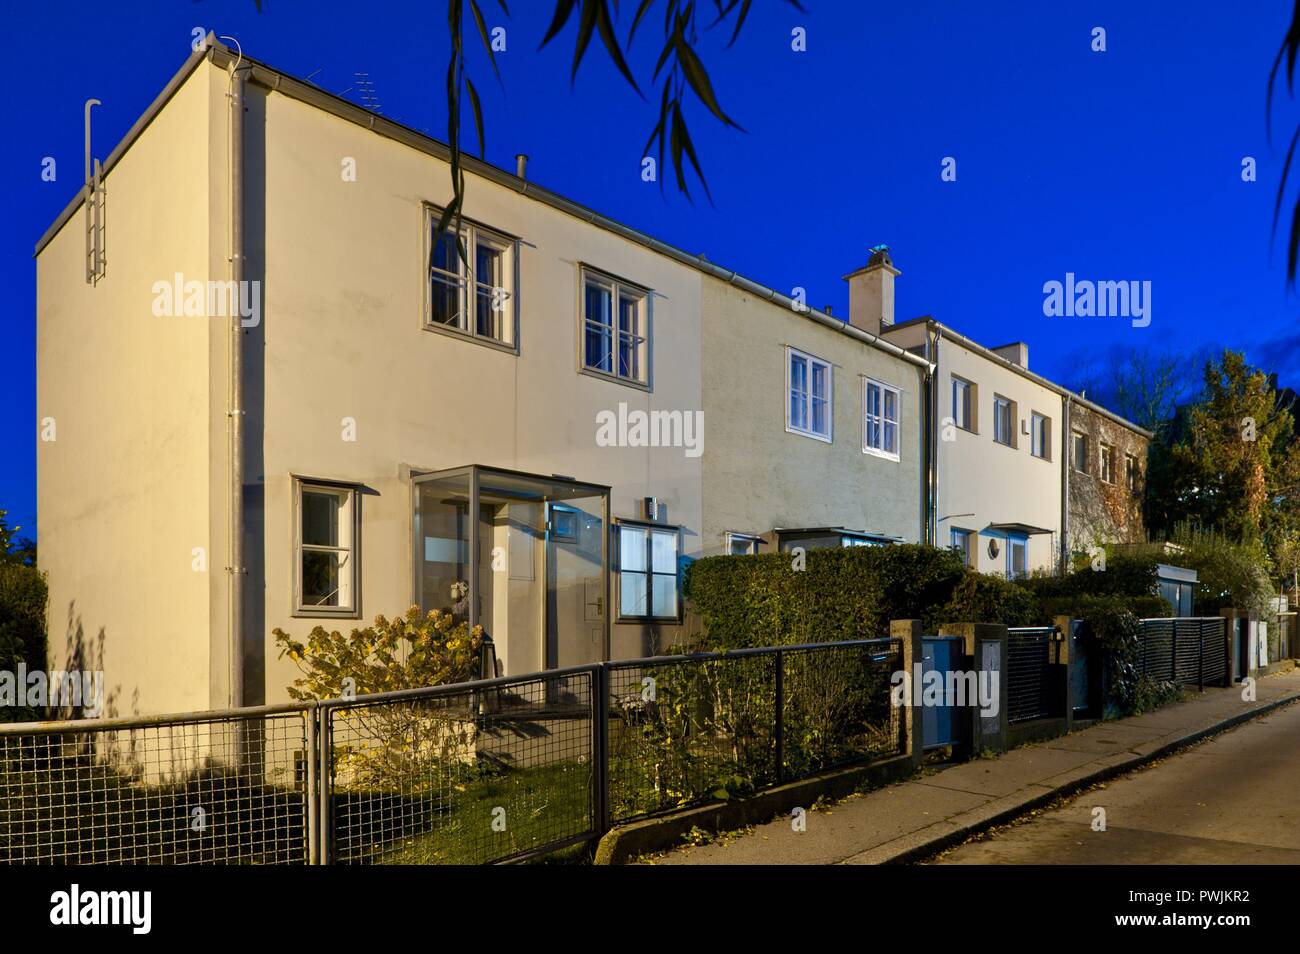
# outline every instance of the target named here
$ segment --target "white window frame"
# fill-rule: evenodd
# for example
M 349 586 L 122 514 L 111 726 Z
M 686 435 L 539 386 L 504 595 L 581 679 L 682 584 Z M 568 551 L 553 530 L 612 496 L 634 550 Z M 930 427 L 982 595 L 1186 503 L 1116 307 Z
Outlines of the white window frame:
M 424 279 L 424 302 L 423 327 L 427 330 L 438 332 L 515 353 L 519 350 L 518 306 L 519 272 L 519 240 L 503 232 L 463 218 L 459 235 L 469 261 L 462 259 L 457 248 L 457 269 L 455 273 L 433 267 L 434 235 L 443 210 L 425 204 L 423 273 Z M 459 323 L 451 324 L 435 321 L 432 316 L 434 272 L 452 279 L 457 289 Z M 490 245 L 501 253 L 503 285 L 484 285 L 475 274 L 478 244 Z M 498 292 L 505 297 L 501 309 L 493 308 L 493 315 L 502 335 L 483 334 L 478 331 L 477 308 L 479 288 L 487 288 L 494 303 Z
M 758 555 L 760 546 L 763 539 L 758 535 L 726 531 L 725 536 L 726 555 Z M 746 548 L 738 553 L 735 548 L 736 543 Z
M 360 562 L 360 498 L 357 485 L 294 477 L 292 543 L 293 554 L 292 615 L 296 617 L 330 617 L 359 618 Z M 303 557 L 306 552 L 331 552 L 345 555 L 340 564 L 339 605 L 307 604 L 303 598 Z M 344 500 L 339 509 L 338 546 L 303 543 L 302 503 L 304 492 L 333 495 Z
M 617 621 L 642 622 L 681 622 L 683 618 L 683 604 L 680 569 L 682 536 L 680 527 L 629 520 L 619 520 L 614 525 L 617 531 L 615 553 L 617 580 L 618 614 Z M 671 616 L 653 616 L 653 581 L 656 576 L 663 577 L 671 574 L 653 571 L 653 538 L 655 534 L 670 535 L 675 539 L 674 577 L 676 614 Z M 623 603 L 623 572 L 643 573 L 646 579 L 645 613 L 626 612 Z M 624 529 L 645 532 L 644 570 L 624 571 Z
M 1085 433 L 1072 430 L 1070 447 L 1071 461 L 1071 467 L 1074 472 L 1085 474 L 1089 474 L 1088 465 L 1088 439 Z M 1082 456 L 1079 451 L 1080 444 L 1082 444 Z
M 1112 445 L 1099 441 L 1099 477 L 1104 482 L 1112 485 L 1117 484 L 1116 448 Z
M 957 375 L 952 375 L 952 416 L 955 426 L 969 432 L 975 433 L 974 421 L 977 397 L 976 385 L 972 382 Z M 959 403 L 958 398 L 959 387 L 965 399 Z
M 1016 444 L 1016 402 L 1004 396 L 995 394 L 993 401 L 993 439 L 995 443 L 1014 448 Z M 1005 434 L 1001 435 L 1006 439 L 1000 438 L 1002 417 L 1000 413 L 1003 404 L 1006 408 L 1006 425 Z
M 1031 450 L 1031 455 L 1039 459 L 1047 461 L 1051 461 L 1051 418 L 1047 415 L 1036 412 L 1031 412 L 1030 424 Z
M 1028 555 L 1028 537 L 1009 535 L 1005 538 L 1006 548 L 1006 579 L 1011 580 L 1026 578 L 1029 572 Z M 1023 552 L 1023 571 L 1018 574 L 1014 571 L 1014 553 L 1018 547 Z
M 650 388 L 650 361 L 651 357 L 650 312 L 651 293 L 649 289 L 584 264 L 579 267 L 578 298 L 578 365 L 582 373 L 647 390 Z M 588 283 L 600 286 L 609 293 L 611 305 L 611 322 L 608 327 L 610 371 L 588 363 L 587 336 L 589 325 L 598 329 L 606 327 L 601 322 L 592 320 L 586 313 Z M 635 301 L 637 326 L 631 333 L 624 332 L 620 325 L 621 312 L 620 303 L 625 299 Z M 636 357 L 637 372 L 626 374 L 620 372 L 619 358 L 625 339 L 630 342 Z
M 787 346 L 785 362 L 785 403 L 786 431 L 829 443 L 833 443 L 834 399 L 834 369 L 831 363 L 795 348 Z M 793 380 L 792 369 L 796 359 L 804 361 L 807 369 L 807 390 L 803 396 L 804 414 L 808 427 L 797 426 L 792 419 Z M 822 433 L 812 429 L 813 409 L 815 396 L 813 391 L 814 369 L 817 365 L 826 369 L 826 432 Z
M 977 542 L 977 535 L 974 531 L 958 527 L 950 527 L 950 547 L 959 550 L 962 554 L 965 565 L 972 568 L 975 564 L 972 544 Z M 959 544 L 958 539 L 959 534 L 964 538 L 964 544 Z
M 901 389 L 870 378 L 864 378 L 863 399 L 863 452 L 897 462 L 900 458 L 901 434 Z M 871 393 L 873 389 L 879 392 L 880 412 L 877 416 L 871 412 Z M 891 420 L 886 414 L 886 394 L 892 394 L 894 398 L 894 416 Z M 873 445 L 871 440 L 873 420 L 879 423 L 880 445 Z M 887 427 L 893 425 L 893 442 L 886 441 Z
M 1127 487 L 1131 493 L 1135 494 L 1139 493 L 1140 477 L 1140 473 L 1137 455 L 1125 452 L 1125 474 Z

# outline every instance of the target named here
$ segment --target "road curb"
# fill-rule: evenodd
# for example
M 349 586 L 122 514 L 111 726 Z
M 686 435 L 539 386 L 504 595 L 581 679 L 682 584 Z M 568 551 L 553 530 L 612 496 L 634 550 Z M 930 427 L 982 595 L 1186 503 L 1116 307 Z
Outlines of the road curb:
M 987 817 L 945 832 L 892 853 L 887 853 L 863 863 L 878 864 L 909 864 L 925 860 L 974 836 L 1009 822 L 1064 797 L 1068 797 L 1094 785 L 1128 773 L 1190 746 L 1300 700 L 1300 691 L 1261 705 L 1169 742 L 1150 752 L 1129 758 L 1025 799 L 1021 802 Z M 858 857 L 880 853 L 884 846 L 863 851 Z M 911 836 L 901 836 L 900 841 Z

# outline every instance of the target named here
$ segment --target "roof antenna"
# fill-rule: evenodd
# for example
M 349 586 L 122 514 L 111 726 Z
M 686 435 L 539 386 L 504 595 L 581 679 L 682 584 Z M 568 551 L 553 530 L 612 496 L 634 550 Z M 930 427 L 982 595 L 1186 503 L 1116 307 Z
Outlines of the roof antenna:
M 343 91 L 343 95 L 355 89 L 361 105 L 365 108 L 376 113 L 382 112 L 382 105 L 375 94 L 373 82 L 369 79 L 369 72 L 354 71 L 355 82 L 353 87 Z

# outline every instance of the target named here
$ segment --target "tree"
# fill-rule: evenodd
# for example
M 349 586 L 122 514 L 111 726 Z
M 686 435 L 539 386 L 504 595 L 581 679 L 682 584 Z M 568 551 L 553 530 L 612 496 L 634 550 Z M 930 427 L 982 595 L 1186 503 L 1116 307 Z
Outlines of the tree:
M 1115 345 L 1099 356 L 1095 349 L 1082 349 L 1071 356 L 1067 363 L 1072 370 L 1068 386 L 1090 400 L 1151 431 L 1156 431 L 1173 418 L 1179 405 L 1196 399 L 1199 390 L 1195 379 L 1185 373 L 1189 365 L 1201 364 L 1212 357 L 1212 352 L 1191 357 L 1171 349 Z
M 0 510 L 0 563 L 21 565 L 30 567 L 36 565 L 36 543 L 29 538 L 18 536 L 22 526 L 9 527 L 6 510 Z
M 1228 540 L 1269 542 L 1282 539 L 1296 523 L 1300 486 L 1300 458 L 1292 438 L 1294 424 L 1290 409 L 1279 398 L 1275 381 L 1246 363 L 1241 354 L 1226 349 L 1220 360 L 1206 364 L 1203 395 L 1200 401 L 1182 408 L 1166 426 L 1152 451 L 1147 482 L 1148 527 L 1168 534 L 1180 523 L 1223 534 Z

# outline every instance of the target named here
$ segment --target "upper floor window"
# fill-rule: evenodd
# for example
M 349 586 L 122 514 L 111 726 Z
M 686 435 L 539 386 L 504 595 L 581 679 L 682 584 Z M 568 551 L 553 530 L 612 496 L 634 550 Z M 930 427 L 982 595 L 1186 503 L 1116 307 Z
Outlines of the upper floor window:
M 802 434 L 830 442 L 832 438 L 832 367 L 828 362 L 792 349 L 788 349 L 787 374 L 788 378 L 787 429 Z
M 596 372 L 636 384 L 646 385 L 648 381 L 648 294 L 645 289 L 585 268 L 583 273 L 582 322 L 582 360 L 584 370 Z
M 450 228 L 438 236 L 439 210 L 426 208 L 426 220 L 429 248 L 428 262 L 429 272 L 426 305 L 426 326 L 513 348 L 516 344 L 517 241 L 476 223 L 463 221 L 459 233 Z
M 1072 465 L 1075 470 L 1081 473 L 1088 473 L 1088 464 L 1087 441 L 1086 436 L 1079 432 L 1072 432 Z
M 1000 396 L 994 396 L 994 441 L 1009 446 L 1015 447 L 1014 422 L 1015 418 L 1014 407 L 1014 402 Z
M 1033 412 L 1031 420 L 1031 453 L 1036 457 L 1049 461 L 1051 457 L 1051 431 L 1050 420 L 1047 416 Z
M 355 615 L 359 580 L 356 543 L 358 532 L 356 489 L 350 486 L 295 481 L 294 540 L 296 554 L 294 564 L 295 613 L 301 615 Z
M 1140 492 L 1140 472 L 1138 460 L 1133 454 L 1126 454 L 1126 478 L 1129 491 L 1135 494 Z
M 956 426 L 972 432 L 976 429 L 974 416 L 976 404 L 976 386 L 970 382 L 953 375 L 952 380 L 952 417 Z
M 1106 483 L 1116 484 L 1116 457 L 1115 448 L 1102 442 L 1099 456 L 1101 477 Z
M 636 524 L 620 524 L 618 530 L 619 614 L 622 619 L 680 619 L 678 592 L 678 558 L 680 550 L 680 532 L 678 528 Z
M 900 393 L 899 389 L 868 379 L 865 384 L 864 452 L 899 460 Z

